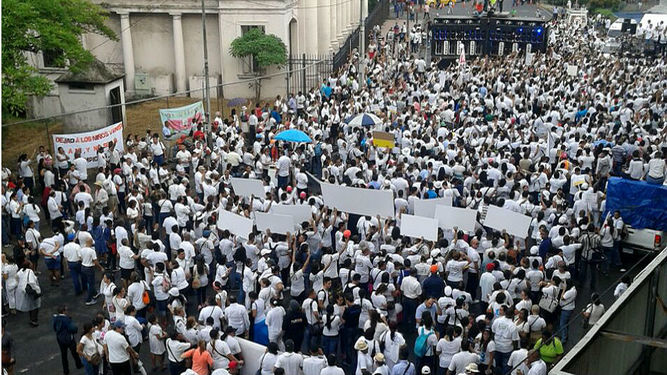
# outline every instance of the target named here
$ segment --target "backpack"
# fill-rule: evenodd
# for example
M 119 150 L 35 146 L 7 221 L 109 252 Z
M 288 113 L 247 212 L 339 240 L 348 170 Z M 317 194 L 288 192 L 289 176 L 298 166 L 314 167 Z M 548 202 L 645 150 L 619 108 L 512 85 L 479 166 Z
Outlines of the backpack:
M 318 142 L 315 146 L 314 149 L 314 154 L 316 157 L 320 157 L 322 154 L 322 150 L 321 143 Z
M 419 335 L 415 341 L 414 352 L 415 356 L 419 358 L 423 358 L 428 350 L 428 338 L 433 334 L 433 330 L 426 333 L 424 329 L 422 328 Z

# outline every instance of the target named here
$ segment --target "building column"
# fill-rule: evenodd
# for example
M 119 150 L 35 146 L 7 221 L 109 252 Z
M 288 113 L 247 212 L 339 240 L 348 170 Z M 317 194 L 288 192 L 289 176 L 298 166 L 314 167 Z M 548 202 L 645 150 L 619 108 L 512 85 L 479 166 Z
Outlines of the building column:
M 223 18 L 222 9 L 220 9 L 218 13 L 218 25 L 220 32 L 219 39 L 220 57 L 219 55 L 220 61 L 220 83 L 226 82 L 224 74 L 224 58 L 227 53 L 227 48 L 225 48 L 224 40 L 222 30 L 225 30 L 223 22 Z M 224 98 L 224 86 L 221 85 L 219 88 L 219 92 L 222 98 Z
M 314 55 L 318 53 L 318 11 L 317 2 L 310 0 L 312 1 L 304 1 L 303 3 L 305 7 L 305 53 L 307 54 Z
M 352 16 L 353 2 L 357 1 L 355 0 L 351 0 L 346 3 L 345 10 L 346 10 L 345 17 L 345 23 L 347 30 L 351 32 L 353 29 L 354 31 Z
M 358 27 L 359 26 L 360 6 L 360 0 L 353 0 L 351 1 L 352 11 L 352 17 L 351 21 L 354 28 Z
M 187 90 L 187 81 L 185 63 L 184 43 L 182 25 L 182 18 L 181 13 L 169 13 L 172 17 L 173 29 L 174 59 L 175 57 L 175 74 L 176 92 L 183 93 Z
M 344 2 L 347 0 L 337 0 L 336 9 L 336 28 L 337 32 L 336 35 L 339 46 L 344 42 L 346 34 L 346 26 L 344 22 L 345 14 L 345 6 Z
M 133 49 L 131 33 L 131 26 L 129 20 L 129 12 L 119 12 L 120 19 L 121 39 L 121 43 L 123 54 L 123 61 L 125 73 L 125 87 L 127 92 L 134 92 L 135 68 L 134 64 Z
M 329 21 L 330 25 L 330 47 L 335 54 L 338 48 L 338 38 L 337 40 L 338 33 L 337 24 L 338 4 L 338 0 L 330 0 L 330 14 L 329 12 L 330 19 Z
M 331 0 L 318 0 L 318 6 L 317 10 L 318 16 L 318 50 L 321 55 L 329 54 L 331 50 L 330 51 L 330 46 L 331 42 L 330 38 L 331 18 L 330 20 L 331 12 Z

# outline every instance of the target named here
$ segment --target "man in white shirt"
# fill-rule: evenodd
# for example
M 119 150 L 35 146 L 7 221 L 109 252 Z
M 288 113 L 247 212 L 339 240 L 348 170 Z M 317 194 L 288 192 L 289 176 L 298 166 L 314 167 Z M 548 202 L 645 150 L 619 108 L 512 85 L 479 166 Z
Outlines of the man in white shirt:
M 505 314 L 495 319 L 492 325 L 492 330 L 496 347 L 494 358 L 498 368 L 502 369 L 502 373 L 507 374 L 511 368 L 508 365 L 509 358 L 511 353 L 519 343 L 519 335 L 517 326 L 513 323 L 513 309 L 502 306 L 500 309 L 505 310 Z
M 286 351 L 278 355 L 278 357 L 275 363 L 274 368 L 282 368 L 285 374 L 300 374 L 303 367 L 303 356 L 299 353 L 294 353 L 294 342 L 289 338 L 285 343 Z
M 63 248 L 63 255 L 67 262 L 76 295 L 80 295 L 82 293 L 81 282 L 81 248 L 79 244 L 75 241 L 71 241 L 66 244 Z M 70 240 L 74 239 L 74 233 L 67 236 Z
M 131 374 L 132 371 L 130 363 L 130 358 L 138 358 L 138 354 L 134 351 L 123 334 L 126 324 L 121 320 L 117 320 L 114 324 L 112 329 L 107 332 L 104 337 L 104 346 L 105 356 L 110 364 L 113 374 Z
M 227 319 L 230 326 L 235 328 L 237 336 L 242 336 L 249 329 L 250 325 L 248 312 L 244 306 L 238 303 L 235 295 L 230 295 L 229 298 L 230 305 L 225 308 L 224 313 Z
M 289 183 L 289 178 L 291 166 L 291 160 L 286 153 L 280 157 L 276 163 L 278 183 L 278 188 L 285 189 Z
M 406 317 L 405 326 L 411 328 L 415 326 L 415 315 L 418 304 L 418 298 L 422 293 L 422 288 L 420 283 L 416 277 L 417 273 L 417 269 L 411 268 L 408 275 L 402 281 L 400 288 L 403 293 L 404 311 L 405 311 L 404 316 Z

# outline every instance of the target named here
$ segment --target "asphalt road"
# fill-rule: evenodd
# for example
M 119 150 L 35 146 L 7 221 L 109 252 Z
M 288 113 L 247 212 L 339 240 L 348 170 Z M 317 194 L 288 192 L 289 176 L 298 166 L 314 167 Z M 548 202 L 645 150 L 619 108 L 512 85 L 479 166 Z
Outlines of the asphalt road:
M 55 375 L 62 374 L 62 368 L 60 360 L 60 354 L 54 333 L 51 327 L 50 318 L 60 304 L 67 304 L 71 315 L 75 323 L 80 327 L 94 316 L 96 312 L 101 310 L 101 303 L 94 306 L 84 306 L 84 296 L 75 296 L 69 273 L 61 283 L 59 287 L 50 286 L 47 277 L 47 272 L 42 261 L 40 265 L 42 273 L 39 277 L 43 289 L 42 306 L 39 316 L 40 326 L 35 328 L 29 327 L 27 314 L 19 313 L 15 316 L 10 315 L 4 318 L 7 322 L 6 330 L 13 338 L 15 346 L 16 374 L 49 374 Z M 619 271 L 613 271 L 607 276 L 601 276 L 597 292 L 601 293 L 605 290 L 610 289 L 602 298 L 603 304 L 608 307 L 613 303 L 613 290 L 617 281 L 622 275 Z M 566 348 L 572 347 L 584 334 L 580 319 L 571 324 L 570 331 L 571 338 L 567 344 Z M 636 275 L 648 262 L 647 258 L 640 263 L 637 257 L 625 258 L 625 263 L 629 270 L 631 276 Z M 579 311 L 585 307 L 590 299 L 591 289 L 584 287 L 579 289 L 575 310 Z M 141 356 L 150 374 L 150 361 L 148 346 L 144 345 L 141 351 Z M 83 370 L 76 370 L 71 357 L 69 358 L 71 374 L 83 374 Z M 629 268 L 634 264 L 638 265 L 633 269 Z M 97 276 L 99 281 L 99 272 Z

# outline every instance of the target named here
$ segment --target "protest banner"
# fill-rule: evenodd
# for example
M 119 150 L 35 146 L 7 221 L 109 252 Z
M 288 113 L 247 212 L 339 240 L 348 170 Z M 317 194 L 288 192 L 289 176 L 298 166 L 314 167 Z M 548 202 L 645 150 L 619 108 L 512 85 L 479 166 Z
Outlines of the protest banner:
M 484 221 L 484 225 L 497 230 L 504 230 L 511 235 L 521 238 L 526 238 L 528 235 L 528 231 L 532 218 L 528 216 L 506 209 L 491 205 L 490 204 Z
M 419 216 L 431 218 L 435 218 L 436 207 L 437 205 L 452 206 L 452 200 L 451 196 L 447 196 L 449 197 L 430 199 L 420 199 L 414 200 L 414 215 Z
M 123 125 L 121 122 L 93 131 L 70 134 L 57 134 L 52 136 L 54 145 L 55 153 L 61 146 L 71 161 L 75 159 L 75 152 L 80 151 L 82 156 L 90 163 L 97 162 L 97 150 L 101 147 L 108 148 L 111 141 L 115 141 L 115 149 L 122 153 L 124 148 L 123 133 L 122 135 Z
M 270 212 L 274 214 L 280 215 L 284 215 L 292 217 L 294 224 L 299 226 L 305 221 L 309 222 L 312 218 L 311 206 L 298 204 L 296 205 L 289 205 L 273 204 L 271 208 Z
M 392 133 L 380 131 L 373 131 L 373 145 L 377 147 L 388 148 L 393 148 L 395 145 L 394 136 Z
M 196 124 L 203 123 L 204 117 L 204 112 L 203 103 L 201 101 L 182 107 L 167 109 L 160 109 L 159 112 L 161 123 L 163 127 L 163 135 L 168 138 L 174 136 L 182 134 L 188 134 Z
M 394 217 L 394 211 L 393 194 L 391 190 L 382 190 L 355 188 L 336 185 L 325 183 L 321 183 L 322 196 L 325 204 L 331 208 L 335 208 L 341 211 L 361 215 L 375 216 L 379 214 L 384 217 Z
M 400 228 L 401 235 L 416 238 L 423 238 L 429 241 L 436 241 L 438 233 L 438 221 L 434 219 L 411 215 L 403 214 L 400 218 L 401 223 Z
M 285 234 L 288 232 L 293 233 L 295 232 L 295 226 L 293 216 L 274 214 L 270 213 L 256 212 L 255 215 L 255 223 L 258 231 L 264 232 L 268 228 L 272 233 Z
M 261 180 L 257 179 L 239 178 L 231 177 L 231 184 L 235 193 L 235 194 L 250 198 L 253 194 L 256 198 L 264 199 L 266 195 L 265 191 L 264 186 Z
M 475 232 L 475 227 L 477 211 L 469 209 L 453 207 L 444 205 L 437 205 L 435 212 L 435 218 L 438 222 L 440 228 L 447 229 L 452 229 L 455 227 L 466 232 Z
M 219 208 L 218 212 L 217 225 L 218 229 L 223 230 L 229 230 L 233 234 L 245 239 L 247 239 L 249 234 L 253 231 L 253 220 L 233 213 Z

